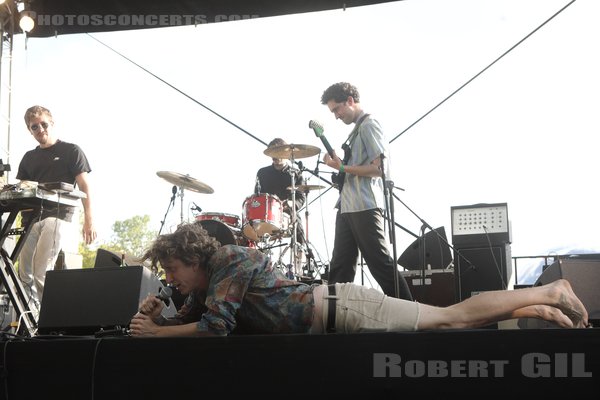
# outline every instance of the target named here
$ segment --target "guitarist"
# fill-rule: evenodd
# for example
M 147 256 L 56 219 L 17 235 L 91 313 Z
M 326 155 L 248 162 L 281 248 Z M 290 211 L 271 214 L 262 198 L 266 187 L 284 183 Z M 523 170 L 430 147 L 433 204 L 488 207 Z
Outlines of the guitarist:
M 389 296 L 412 300 L 408 286 L 402 275 L 398 273 L 399 291 L 397 296 L 394 283 L 394 269 L 396 265 L 389 252 L 385 234 L 383 212 L 385 204 L 381 166 L 381 154 L 387 156 L 386 141 L 380 124 L 371 116 L 362 110 L 359 93 L 355 86 L 345 82 L 341 82 L 332 85 L 324 91 L 321 101 L 334 115 L 336 119 L 340 119 L 347 125 L 356 124 L 346 140 L 349 152 L 343 161 L 335 154 L 326 153 L 323 160 L 326 165 L 339 171 L 344 181 L 337 184 L 342 188 L 336 205 L 337 209 L 334 246 L 330 264 L 329 283 L 354 282 L 359 249 L 371 273 L 380 286 L 382 291 Z

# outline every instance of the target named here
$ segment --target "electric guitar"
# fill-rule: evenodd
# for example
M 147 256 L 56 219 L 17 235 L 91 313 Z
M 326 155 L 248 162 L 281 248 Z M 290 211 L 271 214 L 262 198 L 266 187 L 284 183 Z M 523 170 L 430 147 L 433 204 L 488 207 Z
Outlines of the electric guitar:
M 334 155 L 334 151 L 328 141 L 324 135 L 324 130 L 321 124 L 314 120 L 309 121 L 309 128 L 313 129 L 317 137 L 321 140 L 327 151 L 332 158 Z M 345 173 L 339 172 L 341 173 L 332 173 L 332 180 L 333 186 L 341 192 L 343 187 L 345 177 Z M 343 164 L 347 164 L 349 160 L 351 155 L 350 148 L 345 142 L 342 146 L 344 151 L 344 155 Z
M 337 173 L 332 173 L 332 180 L 333 184 L 339 191 L 341 193 L 345 181 L 345 177 L 346 173 L 344 172 Z M 351 156 L 351 151 L 350 147 L 346 142 L 341 146 L 344 151 L 344 157 L 342 163 L 346 166 Z
M 360 125 L 370 114 L 364 114 L 357 122 L 352 134 L 351 135 L 342 146 L 344 153 L 344 157 L 342 163 L 346 166 L 351 157 L 351 151 L 350 146 L 348 143 L 353 141 L 358 133 L 358 129 Z M 324 130 L 322 125 L 318 122 L 314 120 L 309 121 L 309 128 L 313 129 L 317 137 L 320 138 L 328 153 L 332 158 L 334 153 L 334 152 L 331 146 L 323 134 Z M 332 180 L 333 184 L 341 193 L 345 180 L 345 172 L 340 172 L 338 173 L 332 173 Z

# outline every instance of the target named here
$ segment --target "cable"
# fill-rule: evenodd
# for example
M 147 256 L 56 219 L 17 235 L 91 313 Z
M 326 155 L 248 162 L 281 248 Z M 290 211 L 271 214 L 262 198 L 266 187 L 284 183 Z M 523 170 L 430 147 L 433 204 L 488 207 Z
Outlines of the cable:
M 94 350 L 92 361 L 91 380 L 91 400 L 94 400 L 95 390 L 95 374 L 98 349 L 102 340 L 104 339 L 100 338 L 99 338 L 94 349 Z
M 488 233 L 486 225 L 482 225 L 483 228 L 486 235 L 486 239 L 487 239 L 490 251 L 493 258 L 496 269 L 501 280 L 502 285 L 502 289 L 505 290 L 507 289 L 507 284 L 502 273 L 500 266 L 498 262 L 494 253 L 492 244 Z
M 226 118 L 213 110 L 179 89 L 135 62 L 88 33 L 87 35 L 99 43 L 134 65 L 141 69 L 155 78 L 173 89 L 194 102 L 225 121 L 256 140 L 266 146 L 268 146 L 268 144 L 250 133 Z
M 391 140 L 389 143 L 391 143 L 423 119 L 440 106 L 474 80 L 482 74 L 488 69 L 522 43 L 545 25 L 572 4 L 576 0 L 571 0 L 571 1 L 554 14 L 540 25 L 511 47 L 487 66 L 475 75 L 432 108 L 411 124 Z

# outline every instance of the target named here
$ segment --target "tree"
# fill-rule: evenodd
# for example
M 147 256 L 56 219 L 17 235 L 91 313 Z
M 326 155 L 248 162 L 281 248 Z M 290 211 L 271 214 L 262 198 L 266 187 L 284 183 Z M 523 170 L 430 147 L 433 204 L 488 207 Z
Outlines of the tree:
M 149 245 L 151 241 L 155 239 L 157 232 L 150 230 L 148 226 L 151 218 L 147 215 L 142 216 L 135 216 L 129 219 L 113 222 L 111 239 L 107 242 L 96 246 L 113 252 L 120 255 L 124 255 L 128 259 L 139 259 Z M 95 261 L 96 253 L 96 249 L 91 249 L 82 242 L 80 242 L 79 249 L 80 253 L 83 257 L 83 268 L 93 267 Z
M 147 215 L 142 216 L 135 216 L 129 219 L 122 221 L 117 221 L 112 225 L 113 235 L 107 249 L 132 258 L 140 258 L 150 243 L 156 236 L 156 232 L 149 230 L 148 225 L 151 218 Z
M 96 249 L 93 249 L 88 246 L 82 241 L 80 241 L 78 248 L 79 253 L 82 257 L 82 268 L 90 268 L 94 266 L 95 259 L 96 255 Z

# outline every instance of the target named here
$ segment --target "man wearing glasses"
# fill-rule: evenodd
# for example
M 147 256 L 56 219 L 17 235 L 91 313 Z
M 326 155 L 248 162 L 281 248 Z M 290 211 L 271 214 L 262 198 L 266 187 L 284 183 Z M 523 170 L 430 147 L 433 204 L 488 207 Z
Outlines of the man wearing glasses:
M 96 238 L 96 232 L 93 225 L 91 201 L 88 179 L 88 174 L 91 170 L 87 158 L 79 146 L 59 140 L 53 133 L 54 123 L 51 111 L 36 104 L 27 110 L 24 117 L 28 130 L 39 144 L 36 148 L 26 153 L 20 163 L 16 178 L 21 181 L 32 181 L 40 183 L 63 182 L 77 186 L 86 196 L 82 201 L 84 213 L 83 237 L 86 244 L 92 243 Z M 53 268 L 61 248 L 61 234 L 72 219 L 74 211 L 73 207 L 44 207 L 39 215 L 34 215 L 30 212 L 22 211 L 22 227 L 34 217 L 35 221 L 31 226 L 28 235 L 19 256 L 19 277 L 33 301 L 38 303 L 42 300 L 46 270 Z

